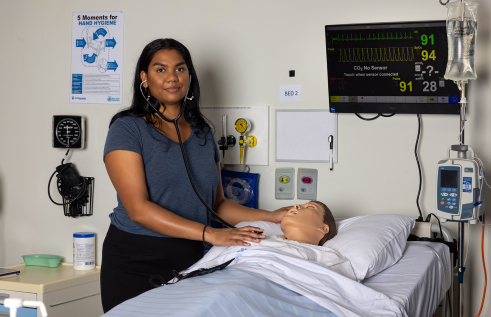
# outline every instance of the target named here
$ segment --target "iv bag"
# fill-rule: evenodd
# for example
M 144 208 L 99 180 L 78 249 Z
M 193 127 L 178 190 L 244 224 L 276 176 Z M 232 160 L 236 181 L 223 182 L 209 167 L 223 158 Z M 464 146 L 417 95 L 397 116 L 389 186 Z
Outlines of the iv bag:
M 452 80 L 456 82 L 465 83 L 469 80 L 477 79 L 477 76 L 474 65 L 474 60 L 477 30 L 477 11 L 478 3 L 470 1 L 458 1 L 447 4 L 447 28 L 448 50 L 448 61 L 444 77 L 445 79 Z

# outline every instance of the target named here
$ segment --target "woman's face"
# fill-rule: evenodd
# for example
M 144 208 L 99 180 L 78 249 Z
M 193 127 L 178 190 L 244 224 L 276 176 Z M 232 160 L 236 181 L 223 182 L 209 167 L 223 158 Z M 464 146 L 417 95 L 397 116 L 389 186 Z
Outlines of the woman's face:
M 151 95 L 157 99 L 166 106 L 181 105 L 181 101 L 185 97 L 189 83 L 189 71 L 183 57 L 179 51 L 175 50 L 158 50 L 155 54 L 148 66 L 148 71 L 146 74 L 143 70 L 140 74 L 142 81 L 148 80 L 142 85 L 149 90 Z

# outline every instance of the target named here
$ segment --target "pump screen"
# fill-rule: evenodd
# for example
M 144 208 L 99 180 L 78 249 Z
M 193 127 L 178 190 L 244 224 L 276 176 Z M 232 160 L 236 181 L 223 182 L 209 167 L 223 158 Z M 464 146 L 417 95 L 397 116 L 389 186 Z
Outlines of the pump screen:
M 440 186 L 440 187 L 445 188 L 457 188 L 458 186 L 458 171 L 454 170 L 440 170 L 441 179 Z

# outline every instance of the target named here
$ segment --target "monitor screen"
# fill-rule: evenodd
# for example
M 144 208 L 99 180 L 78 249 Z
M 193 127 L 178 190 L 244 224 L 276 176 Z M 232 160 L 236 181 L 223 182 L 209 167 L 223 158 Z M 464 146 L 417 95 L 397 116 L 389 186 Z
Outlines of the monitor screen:
M 456 114 L 460 113 L 460 91 L 453 81 L 444 79 L 448 56 L 446 21 L 422 21 L 415 22 L 338 25 L 325 25 L 329 98 L 329 107 L 331 112 L 340 113 L 417 113 Z

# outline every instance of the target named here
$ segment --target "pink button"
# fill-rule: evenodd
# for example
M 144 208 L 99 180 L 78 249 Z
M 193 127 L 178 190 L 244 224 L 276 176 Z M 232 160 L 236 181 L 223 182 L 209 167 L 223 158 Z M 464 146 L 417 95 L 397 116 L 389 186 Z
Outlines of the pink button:
M 302 180 L 302 182 L 308 184 L 312 183 L 312 179 L 309 177 L 303 177 Z

